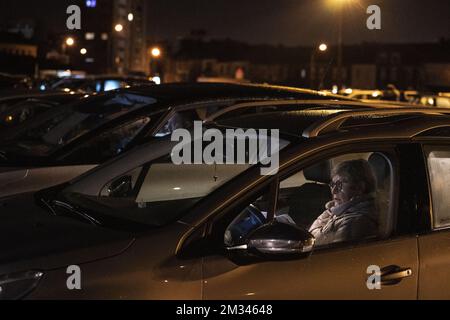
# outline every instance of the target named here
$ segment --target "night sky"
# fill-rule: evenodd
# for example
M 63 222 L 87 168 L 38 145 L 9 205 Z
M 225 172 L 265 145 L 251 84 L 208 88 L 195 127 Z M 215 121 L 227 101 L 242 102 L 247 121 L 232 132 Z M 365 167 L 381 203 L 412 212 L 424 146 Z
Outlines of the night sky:
M 173 40 L 180 36 L 185 36 L 193 29 L 205 29 L 210 38 L 228 38 L 253 43 L 265 43 L 291 45 L 310 45 L 322 42 L 332 43 L 336 41 L 337 20 L 336 9 L 333 5 L 337 0 L 149 0 L 148 19 L 148 33 L 152 40 Z M 363 41 L 376 42 L 433 42 L 443 37 L 450 38 L 450 0 L 346 0 L 344 19 L 344 43 L 359 43 Z M 47 25 L 50 30 L 64 32 L 66 18 L 65 9 L 72 2 L 65 0 L 42 0 L 36 1 L 12 0 L 0 0 L 0 22 L 18 18 L 36 18 Z M 382 13 L 382 30 L 370 31 L 366 28 L 366 7 L 371 4 L 380 5 Z

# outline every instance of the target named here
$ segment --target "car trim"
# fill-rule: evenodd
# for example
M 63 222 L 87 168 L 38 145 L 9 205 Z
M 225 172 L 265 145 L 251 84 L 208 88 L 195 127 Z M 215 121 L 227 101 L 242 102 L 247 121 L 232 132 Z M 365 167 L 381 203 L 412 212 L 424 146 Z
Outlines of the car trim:
M 187 239 L 200 228 L 206 224 L 216 213 L 232 205 L 233 201 L 240 198 L 244 195 L 252 192 L 253 188 L 261 186 L 266 183 L 268 184 L 273 183 L 274 180 L 287 174 L 290 169 L 295 170 L 294 167 L 297 168 L 303 166 L 303 162 L 307 160 L 310 156 L 314 156 L 314 154 L 323 150 L 338 148 L 341 145 L 348 145 L 349 143 L 366 144 L 369 142 L 373 143 L 377 143 L 385 145 L 393 144 L 399 142 L 399 139 L 392 139 L 388 141 L 385 138 L 379 137 L 380 141 L 374 141 L 374 137 L 369 137 L 367 138 L 349 138 L 345 140 L 335 140 L 331 142 L 313 146 L 304 152 L 296 151 L 294 156 L 292 156 L 287 161 L 280 165 L 279 172 L 276 176 L 260 176 L 244 188 L 236 192 L 221 203 L 214 207 L 210 208 L 209 212 L 194 223 L 189 223 L 192 227 L 181 237 L 174 254 L 181 252 Z M 392 204 L 394 206 L 398 206 L 398 199 Z M 394 174 L 398 175 L 398 164 L 397 166 L 397 170 L 394 170 Z M 360 146 L 359 149 L 367 149 L 370 147 L 365 147 Z M 397 182 L 394 181 L 394 185 L 399 183 L 397 177 Z M 404 137 L 401 141 L 406 142 Z M 393 206 L 393 211 L 397 209 Z
M 316 137 L 322 134 L 338 130 L 346 120 L 354 117 L 361 116 L 405 115 L 406 114 L 431 115 L 450 115 L 450 110 L 441 108 L 394 108 L 390 109 L 382 108 L 383 109 L 367 110 L 363 110 L 347 111 L 332 115 L 322 121 L 318 121 L 303 131 L 303 137 L 308 138 Z
M 210 122 L 225 114 L 236 110 L 248 108 L 256 106 L 268 106 L 302 104 L 309 104 L 319 106 L 350 106 L 372 108 L 378 108 L 367 103 L 355 101 L 337 100 L 310 100 L 279 100 L 255 102 L 244 103 L 240 103 L 229 107 L 219 111 L 206 118 L 204 122 Z M 388 105 L 383 105 L 384 108 L 388 108 Z M 392 106 L 392 108 L 399 108 L 396 106 Z

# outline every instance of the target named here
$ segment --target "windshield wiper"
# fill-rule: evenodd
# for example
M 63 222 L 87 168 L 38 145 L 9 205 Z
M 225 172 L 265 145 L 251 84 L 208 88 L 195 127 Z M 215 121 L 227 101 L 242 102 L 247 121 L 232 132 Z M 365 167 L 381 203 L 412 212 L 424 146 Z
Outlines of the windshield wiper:
M 54 200 L 53 199 L 52 204 L 63 208 L 70 211 L 71 212 L 87 221 L 91 224 L 95 226 L 102 226 L 102 223 L 90 215 L 86 213 L 77 210 L 71 205 L 67 203 L 58 200 Z

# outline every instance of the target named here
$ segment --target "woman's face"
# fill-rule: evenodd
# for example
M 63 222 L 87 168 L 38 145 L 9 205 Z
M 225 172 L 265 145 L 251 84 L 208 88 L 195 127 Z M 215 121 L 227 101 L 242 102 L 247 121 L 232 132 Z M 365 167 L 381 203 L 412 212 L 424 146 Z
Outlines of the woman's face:
M 333 176 L 330 186 L 333 199 L 336 205 L 340 205 L 349 201 L 355 196 L 360 194 L 362 192 L 344 176 L 337 174 Z

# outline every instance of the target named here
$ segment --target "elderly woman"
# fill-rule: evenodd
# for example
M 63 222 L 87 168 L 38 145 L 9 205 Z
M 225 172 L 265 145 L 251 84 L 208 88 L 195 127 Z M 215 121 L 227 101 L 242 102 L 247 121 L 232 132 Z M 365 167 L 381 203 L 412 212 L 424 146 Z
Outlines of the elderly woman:
M 372 237 L 376 237 L 378 232 L 378 213 L 375 199 L 376 187 L 376 182 L 374 174 L 369 163 L 365 160 L 353 160 L 340 163 L 332 170 L 332 181 L 330 185 L 333 200 L 326 204 L 326 209 L 316 220 L 312 225 L 309 230 L 316 239 L 316 245 L 323 245 L 338 242 L 352 241 Z

